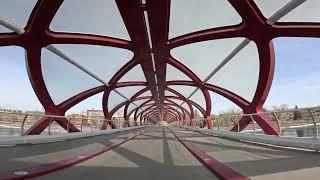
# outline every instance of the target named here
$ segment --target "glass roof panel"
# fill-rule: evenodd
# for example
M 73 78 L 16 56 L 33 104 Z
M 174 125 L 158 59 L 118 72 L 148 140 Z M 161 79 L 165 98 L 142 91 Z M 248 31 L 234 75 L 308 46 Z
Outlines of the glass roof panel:
M 5 27 L 0 25 L 0 33 L 7 33 L 14 32 L 10 30 Z
M 24 1 L 18 0 L 1 0 L 0 7 L 0 17 L 5 19 L 23 28 L 25 27 L 27 23 L 31 13 L 37 1 L 38 0 L 22 0 Z M 0 33 L 5 32 L 12 32 L 11 30 L 4 28 L 0 27 Z
M 212 113 L 216 114 L 214 115 L 220 114 L 224 112 L 229 112 L 236 111 L 240 112 L 241 111 L 239 106 L 238 106 L 228 99 L 218 94 L 211 91 L 209 91 L 212 99 Z
M 233 51 L 245 38 L 227 38 L 229 39 L 224 39 L 205 41 L 186 45 L 172 49 L 171 52 L 172 56 L 185 65 L 190 69 L 202 80 L 203 80 L 223 61 L 225 57 Z
M 128 87 L 123 87 L 115 89 L 118 91 L 123 95 L 129 99 L 135 94 L 139 91 L 143 89 L 144 88 L 146 87 L 144 86 L 126 86 Z
M 203 115 L 199 109 L 195 106 L 192 105 L 193 109 L 194 109 L 195 119 L 203 117 Z
M 129 113 L 135 108 L 137 108 L 137 106 L 132 103 L 130 103 L 127 110 L 127 113 Z
M 108 108 L 109 112 L 115 107 L 119 104 L 127 100 L 118 94 L 113 90 L 112 90 L 109 95 L 108 102 Z
M 149 102 L 145 105 L 148 106 L 153 105 L 155 103 L 153 99 L 152 101 Z
M 73 32 L 91 34 L 103 35 L 110 36 L 118 38 L 126 39 L 130 39 L 129 35 L 127 31 L 124 23 L 116 4 L 115 0 L 93 0 L 89 1 L 85 0 L 65 0 L 58 11 L 53 20 L 50 26 L 50 30 L 61 32 Z
M 254 1 L 264 16 L 268 19 L 270 17 L 278 10 L 286 4 L 292 0 L 278 0 L 274 1 L 266 0 L 254 0 Z
M 254 96 L 256 89 L 259 76 L 259 56 L 257 48 L 254 42 L 252 41 L 234 57 L 207 82 L 226 89 L 238 95 L 251 102 Z
M 203 108 L 205 109 L 206 107 L 206 103 L 205 98 L 201 90 L 197 90 L 190 98 L 190 100 L 191 100 L 198 104 Z
M 190 109 L 188 105 L 186 104 L 188 103 L 183 103 L 182 106 L 184 108 L 189 112 L 190 112 Z
M 138 97 L 151 96 L 152 96 L 151 92 L 152 91 L 148 90 L 146 91 L 139 96 Z
M 137 114 L 140 114 L 143 110 L 141 107 L 139 110 L 138 108 Z
M 141 106 L 140 105 L 150 99 L 143 99 L 141 100 L 134 101 L 134 102 L 137 106 Z
M 134 67 L 123 76 L 119 81 L 119 82 L 132 81 L 146 81 L 143 71 L 141 67 L 141 65 L 137 65 Z
M 95 87 L 101 86 L 102 84 L 73 65 L 56 55 L 44 48 L 43 47 L 41 54 L 41 67 L 44 80 L 49 93 L 51 97 L 55 104 L 59 104 L 68 99 L 80 93 Z
M 181 113 L 183 113 L 181 109 L 176 107 L 177 106 L 171 105 L 166 105 L 172 108 Z
M 319 11 L 320 7 L 320 1 L 318 0 L 307 0 L 299 6 L 293 10 L 285 16 L 278 21 L 281 22 L 320 22 L 320 15 Z
M 192 86 L 176 85 L 170 85 L 167 87 L 169 87 L 175 90 L 179 93 L 186 97 L 186 98 L 197 88 Z
M 148 100 L 143 99 L 141 100 L 134 101 L 134 104 L 132 103 L 129 104 L 127 112 L 130 113 L 131 111 L 132 110 L 136 108 L 138 107 L 136 106 L 139 106 L 146 101 Z M 138 108 L 142 110 L 144 109 L 140 108 Z
M 171 1 L 170 10 L 169 38 L 171 38 L 185 34 L 191 32 L 212 28 L 224 26 L 233 25 L 241 23 L 242 19 L 236 11 L 227 0 L 200 0 L 202 1 L 195 0 L 191 0 L 187 1 L 183 0 L 175 0 Z
M 86 99 L 80 102 L 71 108 L 65 113 L 68 114 L 76 114 L 74 113 L 86 115 L 87 114 L 87 110 L 102 110 L 101 102 L 103 97 L 103 92 L 101 92 Z
M 145 104 L 144 105 L 142 108 L 139 108 L 144 110 L 149 107 L 150 107 L 150 105 L 154 103 L 154 101 L 150 101 L 152 102 L 149 102 Z
M 182 103 L 184 104 L 181 106 L 184 108 L 189 112 L 190 112 L 190 109 L 188 105 L 186 104 L 188 103 L 184 103 L 182 102 L 185 102 L 184 101 L 176 99 L 169 99 L 171 100 L 179 105 L 181 105 Z
M 175 94 L 171 92 L 166 90 L 165 92 L 165 96 L 178 96 L 176 95 Z
M 185 101 L 183 101 L 179 99 L 168 98 L 170 99 L 170 100 L 178 104 L 179 105 L 184 102 Z
M 177 111 L 181 113 L 181 114 L 183 114 L 183 112 L 180 108 L 176 109 L 176 107 L 172 106 L 170 107 L 172 107 L 177 110 Z M 182 115 L 180 115 L 182 116 L 184 115 Z M 182 118 L 184 117 L 182 117 L 180 117 Z
M 66 44 L 55 44 L 54 46 L 75 61 L 92 72 L 107 83 L 119 69 L 123 66 L 129 61 L 130 61 L 133 56 L 132 52 L 125 49 L 110 47 L 106 46 L 90 45 Z
M 191 79 L 185 74 L 176 68 L 172 66 L 169 64 L 167 64 L 166 77 L 166 81 L 179 80 L 186 80 L 190 81 Z

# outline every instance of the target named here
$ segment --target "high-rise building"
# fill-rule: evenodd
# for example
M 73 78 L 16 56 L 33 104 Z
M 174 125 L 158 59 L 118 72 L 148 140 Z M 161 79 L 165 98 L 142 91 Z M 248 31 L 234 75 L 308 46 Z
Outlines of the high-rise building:
M 91 109 L 92 110 L 87 110 L 87 114 L 88 124 L 98 125 L 103 119 L 104 121 L 104 115 L 103 110 L 99 110 Z

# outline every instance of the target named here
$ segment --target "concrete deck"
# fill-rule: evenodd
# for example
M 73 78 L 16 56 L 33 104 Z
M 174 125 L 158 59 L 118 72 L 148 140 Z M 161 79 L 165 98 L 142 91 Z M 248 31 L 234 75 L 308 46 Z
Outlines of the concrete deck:
M 281 179 L 320 179 L 320 154 L 318 153 L 301 151 L 289 150 L 264 146 L 255 145 L 243 142 L 239 142 L 223 139 L 185 130 L 178 128 L 174 128 L 175 132 L 179 137 L 192 143 L 212 156 L 212 157 L 242 174 L 254 179 L 270 179 L 274 180 Z
M 0 173 L 4 172 L 11 171 L 23 168 L 36 166 L 55 162 L 66 159 L 70 157 L 78 155 L 95 150 L 95 149 L 104 147 L 107 145 L 119 140 L 124 139 L 138 130 L 130 130 L 132 131 L 121 132 L 105 135 L 72 140 L 50 143 L 45 144 L 25 145 L 12 146 L 4 147 L 0 147 L 0 160 L 1 164 L 0 169 Z
M 78 165 L 40 177 L 38 179 L 86 179 L 93 178 L 104 179 L 106 178 L 116 180 L 130 179 L 149 180 L 178 179 L 191 180 L 198 179 L 207 180 L 217 179 L 213 174 L 185 149 L 181 143 L 176 140 L 170 132 L 159 127 L 155 127 L 149 129 L 142 135 L 122 145 L 117 147 L 112 150 Z
M 108 178 L 117 180 L 118 179 L 161 180 L 166 179 L 219 179 L 187 150 L 173 135 L 168 129 L 159 127 L 149 127 L 144 130 L 141 129 L 94 137 L 45 144 L 29 145 L 6 147 L 0 147 L 0 158 L 1 162 L 0 173 L 4 173 L 18 170 L 22 168 L 39 167 L 46 164 L 53 163 L 86 153 L 94 151 L 116 142 L 124 140 L 140 132 L 144 133 L 110 150 L 99 155 L 70 167 L 66 168 L 35 178 L 36 179 L 103 179 Z M 243 175 L 255 179 L 320 179 L 320 154 L 316 153 L 301 151 L 289 150 L 228 140 L 178 128 L 171 128 L 178 137 L 182 140 L 191 143 L 221 163 L 229 167 Z

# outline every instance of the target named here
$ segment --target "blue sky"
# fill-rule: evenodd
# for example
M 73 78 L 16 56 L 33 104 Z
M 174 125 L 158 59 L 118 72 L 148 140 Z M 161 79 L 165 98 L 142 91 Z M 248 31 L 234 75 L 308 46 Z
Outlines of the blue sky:
M 297 104 L 300 107 L 304 107 L 320 105 L 320 78 L 320 63 L 319 59 L 320 51 L 320 39 L 312 38 L 289 38 L 282 37 L 273 40 L 275 51 L 276 61 L 274 78 L 271 90 L 270 89 L 269 95 L 265 103 L 264 107 L 269 108 L 273 105 L 288 104 L 292 107 Z M 220 112 L 232 108 L 236 108 L 236 106 L 221 96 L 214 96 L 216 100 L 213 104 L 213 112 Z
M 272 87 L 265 105 L 268 106 L 275 104 L 285 103 L 292 106 L 296 104 L 303 107 L 307 106 L 320 105 L 319 99 L 320 85 L 320 63 L 319 59 L 320 51 L 320 39 L 308 38 L 279 38 L 274 41 L 276 56 L 276 62 L 275 75 Z
M 320 40 L 311 38 L 279 38 L 274 40 L 276 56 L 276 66 L 273 84 L 267 100 L 265 104 L 267 108 L 273 105 L 288 104 L 292 107 L 297 104 L 300 107 L 319 105 L 320 79 L 320 63 L 318 58 L 320 51 Z M 8 108 L 27 110 L 42 110 L 42 106 L 38 101 L 34 93 L 27 76 L 24 59 L 24 49 L 19 47 L 0 47 L 0 58 L 1 66 L 0 77 L 2 78 L 0 86 L 0 106 Z M 73 107 L 69 112 L 79 112 L 92 108 L 101 109 L 101 102 L 102 94 L 99 94 Z M 235 105 L 229 102 L 222 97 L 214 95 L 213 108 L 213 112 L 218 112 L 235 107 Z

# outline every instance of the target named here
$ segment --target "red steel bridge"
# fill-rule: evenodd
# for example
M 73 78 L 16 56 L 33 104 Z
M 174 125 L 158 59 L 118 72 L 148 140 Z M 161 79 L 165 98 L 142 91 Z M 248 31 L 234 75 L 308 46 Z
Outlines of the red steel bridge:
M 115 129 L 113 134 L 43 144 L 7 147 L 0 147 L 1 168 L 0 179 L 20 179 L 33 177 L 37 179 L 90 179 L 103 179 L 107 178 L 120 179 L 178 179 L 227 179 L 270 178 L 287 179 L 296 177 L 318 179 L 319 171 L 318 156 L 308 152 L 277 147 L 225 139 L 207 134 L 213 127 L 213 94 L 218 94 L 241 108 L 244 115 L 229 130 L 236 135 L 253 123 L 268 137 L 281 137 L 280 129 L 262 110 L 272 84 L 276 60 L 273 39 L 284 37 L 320 37 L 319 11 L 320 2 L 313 0 L 285 0 L 279 1 L 257 0 L 91 0 L 0 0 L 0 47 L 15 46 L 24 48 L 25 52 L 26 69 L 33 89 L 45 112 L 44 116 L 23 133 L 23 139 L 42 138 L 41 133 L 54 121 L 71 134 L 81 134 L 80 129 L 71 123 L 65 116 L 68 110 L 87 99 L 102 93 L 101 105 L 104 115 L 100 130 L 106 132 L 108 127 Z M 123 131 L 111 120 L 118 112 L 122 112 L 127 130 Z M 199 129 L 196 122 L 195 111 L 199 111 L 203 119 Z M 170 127 L 156 125 L 165 121 Z M 315 149 L 316 141 L 311 149 Z

